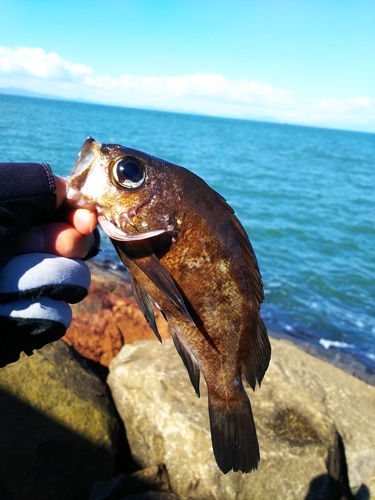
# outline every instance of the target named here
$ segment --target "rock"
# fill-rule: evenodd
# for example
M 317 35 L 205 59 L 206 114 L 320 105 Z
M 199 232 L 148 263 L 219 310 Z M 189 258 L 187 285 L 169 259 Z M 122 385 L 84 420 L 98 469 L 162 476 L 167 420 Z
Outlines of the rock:
M 158 492 L 150 491 L 148 492 L 128 495 L 124 497 L 123 497 L 116 500 L 180 500 L 175 495 L 169 492 Z
M 70 500 L 87 498 L 93 483 L 99 479 L 107 479 L 114 475 L 118 430 L 117 416 L 106 385 L 85 368 L 83 359 L 61 340 L 34 352 L 30 358 L 23 354 L 18 362 L 11 364 L 0 370 L 0 484 L 5 493 L 0 497 L 18 500 L 28 500 L 32 498 L 40 500 Z
M 147 493 L 151 491 L 168 493 L 170 489 L 168 476 L 164 466 L 158 465 L 137 471 L 132 474 L 121 474 L 108 481 L 100 481 L 95 484 L 90 495 L 89 500 L 117 500 L 132 495 L 137 495 L 143 493 Z
M 155 339 L 154 334 L 141 313 L 132 294 L 128 274 L 124 271 L 111 271 L 108 267 L 104 269 L 91 260 L 88 264 L 90 268 L 92 279 L 88 295 L 82 302 L 72 305 L 73 315 L 73 321 L 64 338 L 65 341 L 84 357 L 106 367 L 125 344 L 131 343 L 135 340 L 148 339 Z M 169 327 L 157 308 L 155 314 L 160 334 L 163 339 L 170 338 Z
M 247 389 L 251 399 L 261 452 L 261 461 L 258 470 L 250 474 L 230 473 L 223 475 L 217 467 L 213 457 L 210 437 L 205 384 L 201 383 L 202 395 L 200 399 L 196 399 L 185 369 L 171 342 L 166 340 L 162 346 L 155 341 L 143 341 L 124 347 L 111 364 L 108 380 L 117 408 L 125 424 L 128 439 L 134 459 L 143 467 L 164 463 L 167 469 L 173 493 L 182 498 L 229 499 L 335 499 L 351 498 L 347 482 L 344 447 L 349 468 L 349 475 L 352 488 L 375 493 L 375 456 L 374 452 L 375 426 L 373 419 L 375 407 L 375 389 L 334 367 L 305 353 L 287 341 L 272 339 L 273 353 L 272 362 L 260 389 L 253 392 Z
M 335 366 L 370 385 L 375 386 L 375 371 L 363 357 L 359 358 L 358 355 L 332 345 L 324 346 L 303 332 L 298 332 L 298 337 L 284 332 L 276 332 L 272 331 L 271 334 L 273 338 L 288 340 L 298 347 L 301 350 L 310 354 L 315 357 L 327 362 L 331 365 Z
M 273 362 L 267 382 L 273 384 L 273 374 L 277 371 L 285 382 L 289 383 L 292 389 L 302 389 L 308 394 L 311 401 L 317 401 L 324 404 L 327 414 L 332 418 L 344 444 L 350 485 L 353 491 L 357 491 L 361 488 L 370 490 L 371 498 L 375 498 L 375 419 L 375 387 L 364 382 L 321 360 L 306 354 L 301 355 L 301 351 L 290 342 L 282 341 L 278 343 L 274 340 Z

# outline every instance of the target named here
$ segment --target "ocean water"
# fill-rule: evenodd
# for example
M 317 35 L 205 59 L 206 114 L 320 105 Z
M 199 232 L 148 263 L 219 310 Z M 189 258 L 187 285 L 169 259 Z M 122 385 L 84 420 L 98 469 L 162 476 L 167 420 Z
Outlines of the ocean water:
M 117 143 L 136 148 L 183 166 L 193 171 L 224 196 L 233 207 L 249 235 L 258 259 L 264 282 L 266 299 L 262 307 L 262 315 L 269 328 L 299 338 L 352 353 L 375 372 L 375 134 L 371 134 L 151 111 L 4 95 L 0 95 L 0 161 L 35 161 L 48 162 L 56 173 L 66 176 L 71 170 L 78 152 L 87 136 L 92 136 L 101 142 Z M 108 240 L 103 238 L 102 251 L 98 258 L 119 261 Z

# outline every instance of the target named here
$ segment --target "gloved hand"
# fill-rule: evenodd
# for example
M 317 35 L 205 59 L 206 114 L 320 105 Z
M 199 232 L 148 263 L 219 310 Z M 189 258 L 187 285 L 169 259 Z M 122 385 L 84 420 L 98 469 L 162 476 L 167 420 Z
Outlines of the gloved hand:
M 79 258 L 89 259 L 99 252 L 100 239 L 97 229 L 97 214 L 93 211 L 82 209 L 71 210 L 64 206 L 66 191 L 66 183 L 64 179 L 53 174 L 48 164 L 31 162 L 23 163 L 0 163 L 0 366 L 16 361 L 22 351 L 29 355 L 36 349 L 63 336 L 71 321 L 71 310 L 68 304 L 82 300 L 87 293 L 90 281 L 89 269 Z
M 44 253 L 30 253 L 15 256 L 4 266 L 0 268 L 0 335 L 1 339 L 0 360 L 0 367 L 18 360 L 21 350 L 30 356 L 33 350 L 40 348 L 47 343 L 54 341 L 64 335 L 72 320 L 72 312 L 68 303 L 77 303 L 87 295 L 90 282 L 90 270 L 82 260 L 66 258 Z

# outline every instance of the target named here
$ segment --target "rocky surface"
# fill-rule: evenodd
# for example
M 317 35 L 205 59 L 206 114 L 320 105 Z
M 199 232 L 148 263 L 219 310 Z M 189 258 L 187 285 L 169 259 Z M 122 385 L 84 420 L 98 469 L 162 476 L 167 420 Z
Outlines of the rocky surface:
M 261 451 L 261 463 L 258 471 L 246 475 L 231 473 L 224 476 L 218 469 L 212 455 L 204 383 L 201 399 L 196 399 L 182 362 L 168 341 L 170 337 L 167 325 L 157 310 L 157 321 L 165 345 L 156 341 L 131 345 L 134 341 L 155 338 L 135 303 L 126 273 L 91 262 L 92 280 L 89 296 L 82 302 L 73 306 L 74 321 L 64 339 L 73 349 L 60 342 L 45 347 L 30 358 L 23 356 L 20 361 L 0 370 L 0 500 L 37 499 L 141 500 L 204 499 L 320 499 L 351 498 L 345 487 L 345 467 L 343 443 L 349 470 L 350 485 L 357 500 L 375 499 L 374 431 L 375 389 L 334 367 L 331 362 L 375 386 L 375 375 L 353 359 L 341 356 L 336 350 L 326 350 L 301 341 L 298 348 L 283 339 L 273 339 L 273 358 L 261 388 L 250 394 L 257 425 Z M 137 465 L 129 461 L 124 427 L 117 438 L 118 415 L 114 410 L 108 387 L 90 372 L 89 365 L 105 380 L 109 364 L 120 351 L 111 368 L 110 383 L 122 415 Z M 314 357 L 304 353 L 301 349 L 311 352 Z M 116 457 L 116 446 L 121 452 Z M 329 363 L 316 359 L 325 358 Z
M 112 477 L 115 473 L 115 461 L 118 439 L 118 420 L 107 386 L 85 367 L 85 362 L 61 340 L 37 351 L 30 357 L 23 355 L 20 360 L 0 370 L 0 499 L 27 500 L 33 499 L 44 500 L 81 500 L 87 498 L 95 481 Z
M 97 263 L 90 261 L 89 265 L 92 275 L 92 281 L 89 294 L 82 302 L 72 305 L 73 315 L 73 322 L 63 339 L 83 356 L 107 368 L 110 362 L 117 354 L 123 345 L 142 339 L 154 339 L 155 335 L 149 327 L 137 305 L 132 294 L 128 276 L 125 272 L 113 271 L 109 268 L 104 268 Z M 156 319 L 162 339 L 170 338 L 169 329 L 159 310 L 155 310 Z
M 223 475 L 217 467 L 212 454 L 205 387 L 201 399 L 196 399 L 184 367 L 171 342 L 167 341 L 162 345 L 155 341 L 145 341 L 124 347 L 111 365 L 108 381 L 120 414 L 124 420 L 131 449 L 136 461 L 143 467 L 164 463 L 167 469 L 173 493 L 182 498 L 229 499 L 276 499 L 351 498 L 345 487 L 345 463 L 341 435 L 345 449 L 351 489 L 362 492 L 364 498 L 375 495 L 375 422 L 375 388 L 370 386 L 332 366 L 303 352 L 288 341 L 274 339 L 272 362 L 260 389 L 249 393 L 252 402 L 261 450 L 261 462 L 258 470 L 250 474 L 230 473 Z
M 89 293 L 83 302 L 73 305 L 73 321 L 64 338 L 65 341 L 86 358 L 106 369 L 125 343 L 130 344 L 137 340 L 150 339 L 156 339 L 140 311 L 132 294 L 129 277 L 124 267 L 111 262 L 102 262 L 93 260 L 88 262 L 92 275 L 92 282 Z M 299 337 L 292 337 L 284 333 L 270 332 L 272 337 L 290 340 L 302 350 L 322 359 L 371 385 L 375 385 L 375 372 L 349 353 L 333 348 L 326 349 L 317 343 L 315 339 Z M 170 338 L 169 327 L 157 308 L 155 312 L 159 330 L 163 339 Z M 107 369 L 101 373 L 107 374 Z
M 170 497 L 164 496 L 168 494 L 172 495 L 170 498 L 177 498 L 171 494 L 169 481 L 167 472 L 164 466 L 159 466 L 155 465 L 133 473 L 134 474 L 121 474 L 107 481 L 100 481 L 95 484 L 90 495 L 89 500 L 114 500 L 131 496 L 143 495 L 148 494 L 152 491 L 155 498 L 166 499 Z
M 268 328 L 270 336 L 274 338 L 288 340 L 305 352 L 309 353 L 313 356 L 325 361 L 332 365 L 337 367 L 349 374 L 370 385 L 375 386 L 375 373 L 374 369 L 363 362 L 355 355 L 342 349 L 339 349 L 333 346 L 327 348 L 318 342 L 316 338 L 300 332 L 298 337 L 289 335 L 285 333 L 276 332 Z

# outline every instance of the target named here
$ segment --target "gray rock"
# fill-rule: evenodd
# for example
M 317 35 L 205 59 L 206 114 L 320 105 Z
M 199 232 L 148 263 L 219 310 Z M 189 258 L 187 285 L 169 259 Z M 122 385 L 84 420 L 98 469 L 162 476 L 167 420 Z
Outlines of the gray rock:
M 108 380 L 116 405 L 124 422 L 133 457 L 143 467 L 165 463 L 173 492 L 181 498 L 230 499 L 277 499 L 350 498 L 347 483 L 344 453 L 340 433 L 344 440 L 352 488 L 358 489 L 363 482 L 374 495 L 375 455 L 373 451 L 375 440 L 375 425 L 372 420 L 374 415 L 375 389 L 334 367 L 303 352 L 286 340 L 273 340 L 273 359 L 261 388 L 253 392 L 248 390 L 252 403 L 261 451 L 261 462 L 257 471 L 250 474 L 230 473 L 223 475 L 218 468 L 212 454 L 205 385 L 202 381 L 202 395 L 200 399 L 195 398 L 189 379 L 171 341 L 165 341 L 163 346 L 151 340 L 125 346 L 111 364 Z
M 0 370 L 0 491 L 6 492 L 1 497 L 20 500 L 34 498 L 40 500 L 86 499 L 94 482 L 99 479 L 105 479 L 114 475 L 118 428 L 118 420 L 106 385 L 86 368 L 82 359 L 78 356 L 61 340 L 35 352 L 32 357 L 22 356 L 20 360 Z
M 350 484 L 352 491 L 357 491 L 362 487 L 369 490 L 369 498 L 375 498 L 375 387 L 366 383 L 323 361 L 307 354 L 303 353 L 290 342 L 273 340 L 273 359 L 267 383 L 273 385 L 280 378 L 283 383 L 290 385 L 291 390 L 303 390 L 314 404 L 316 402 L 324 406 L 326 414 L 332 418 L 344 444 Z

